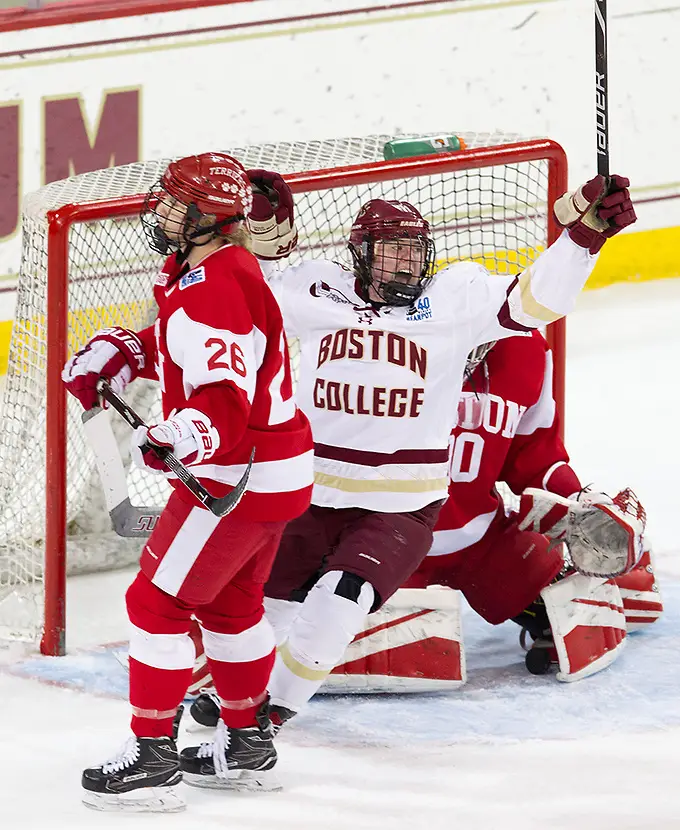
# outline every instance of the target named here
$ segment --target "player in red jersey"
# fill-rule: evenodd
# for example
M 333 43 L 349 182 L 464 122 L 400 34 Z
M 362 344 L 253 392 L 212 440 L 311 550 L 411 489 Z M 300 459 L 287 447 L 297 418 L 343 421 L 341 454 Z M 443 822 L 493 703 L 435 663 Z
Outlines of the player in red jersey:
M 627 630 L 653 622 L 663 611 L 647 545 L 641 558 L 628 573 L 609 580 L 570 572 L 562 546 L 527 523 L 527 505 L 509 515 L 495 483 L 502 482 L 519 495 L 529 488 L 547 491 L 565 499 L 607 503 L 607 497 L 583 488 L 560 438 L 559 420 L 552 392 L 553 360 L 544 338 L 536 332 L 485 345 L 470 355 L 466 385 L 459 406 L 459 420 L 451 438 L 449 498 L 440 512 L 431 551 L 407 586 L 440 585 L 460 589 L 473 609 L 493 625 L 513 618 L 528 630 L 535 642 L 527 657 L 527 668 L 540 674 L 560 658 L 560 679 L 573 679 L 593 673 L 612 661 Z M 597 607 L 603 611 L 583 621 L 581 609 Z M 577 631 L 589 640 L 586 654 Z
M 169 255 L 153 287 L 158 314 L 154 324 L 139 333 L 116 327 L 99 332 L 66 364 L 62 379 L 87 410 L 97 404 L 97 383 L 103 376 L 119 391 L 138 376 L 160 382 L 164 421 L 135 431 L 132 460 L 146 471 L 167 475 L 175 489 L 141 555 L 140 571 L 125 596 L 130 623 L 130 694 L 133 736 L 114 759 L 83 772 L 84 801 L 97 809 L 174 810 L 184 806 L 173 786 L 183 778 L 200 786 L 246 788 L 276 786 L 268 773 L 276 762 L 267 707 L 267 686 L 275 656 L 273 632 L 263 613 L 263 589 L 286 522 L 302 514 L 309 505 L 312 487 L 312 440 L 308 421 L 294 403 L 288 354 L 280 309 L 251 250 L 250 234 L 245 223 L 253 202 L 250 183 L 241 163 L 226 155 L 208 153 L 171 163 L 148 197 L 141 219 L 152 250 Z M 200 622 L 205 650 L 220 700 L 220 720 L 213 745 L 185 749 L 179 757 L 173 738 L 173 718 L 191 680 L 195 649 L 188 634 L 193 614 Z M 220 519 L 201 505 L 168 470 L 156 451 L 170 449 L 214 495 L 223 496 L 238 482 L 254 448 L 255 456 L 247 492 L 234 512 Z

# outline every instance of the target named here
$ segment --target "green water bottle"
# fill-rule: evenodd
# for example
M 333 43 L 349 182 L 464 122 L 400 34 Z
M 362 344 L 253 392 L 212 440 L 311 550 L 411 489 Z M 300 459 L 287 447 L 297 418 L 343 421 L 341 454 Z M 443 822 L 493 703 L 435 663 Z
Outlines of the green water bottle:
M 466 149 L 466 145 L 463 139 L 457 136 L 428 136 L 413 138 L 396 139 L 388 142 L 384 145 L 383 151 L 384 159 L 388 160 L 418 156 L 444 152 L 452 152 Z

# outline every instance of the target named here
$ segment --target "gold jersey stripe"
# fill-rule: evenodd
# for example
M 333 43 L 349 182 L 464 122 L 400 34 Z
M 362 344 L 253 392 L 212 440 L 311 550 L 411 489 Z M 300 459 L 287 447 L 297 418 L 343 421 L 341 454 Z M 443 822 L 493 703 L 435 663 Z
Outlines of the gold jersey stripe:
M 448 478 L 424 479 L 414 479 L 400 480 L 392 479 L 360 480 L 337 476 L 319 472 L 314 472 L 314 478 L 315 484 L 342 491 L 358 493 L 367 492 L 384 492 L 417 493 L 448 489 Z
M 531 290 L 531 285 L 532 265 L 519 276 L 519 284 L 512 290 L 511 295 L 519 290 L 522 311 L 535 319 L 548 323 L 554 322 L 564 316 L 551 310 L 538 302 L 534 297 Z M 520 323 L 523 321 L 515 321 Z
M 322 680 L 330 673 L 331 669 L 323 670 L 310 668 L 298 660 L 292 655 L 286 641 L 278 647 L 278 653 L 286 667 L 296 676 L 302 679 L 312 681 L 317 681 Z

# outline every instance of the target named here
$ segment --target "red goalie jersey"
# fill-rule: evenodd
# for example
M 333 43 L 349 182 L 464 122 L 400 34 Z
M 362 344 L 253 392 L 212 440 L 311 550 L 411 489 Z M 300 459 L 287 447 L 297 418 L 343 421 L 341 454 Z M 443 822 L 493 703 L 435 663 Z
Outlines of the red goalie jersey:
M 499 341 L 467 380 L 459 406 L 458 422 L 450 440 L 450 496 L 440 513 L 431 554 L 447 554 L 462 550 L 482 539 L 503 503 L 494 484 L 503 480 L 517 495 L 528 487 L 538 487 L 568 497 L 582 489 L 579 479 L 568 464 L 569 458 L 559 435 L 559 422 L 552 390 L 553 360 L 545 339 L 536 332 Z
M 545 536 L 518 530 L 515 513 L 508 516 L 495 482 L 504 481 L 516 495 L 528 487 L 542 488 L 568 498 L 581 490 L 580 480 L 569 465 L 569 458 L 559 434 L 559 419 L 552 391 L 553 360 L 545 339 L 537 332 L 498 341 L 467 381 L 459 407 L 458 423 L 451 436 L 449 498 L 440 512 L 430 553 L 409 582 L 408 588 L 437 584 L 460 588 L 473 608 L 491 623 L 499 623 L 519 614 L 559 572 L 564 562 L 559 548 L 551 548 Z M 632 572 L 615 580 L 621 589 L 628 626 L 655 621 L 662 611 L 648 552 Z

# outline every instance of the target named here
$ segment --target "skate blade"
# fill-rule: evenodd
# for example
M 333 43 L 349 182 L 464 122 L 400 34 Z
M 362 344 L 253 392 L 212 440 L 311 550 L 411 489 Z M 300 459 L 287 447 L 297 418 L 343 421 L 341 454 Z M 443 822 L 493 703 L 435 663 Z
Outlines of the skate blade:
M 176 812 L 183 811 L 186 807 L 186 801 L 178 794 L 177 787 L 167 787 L 143 788 L 120 794 L 109 794 L 84 791 L 82 799 L 83 804 L 89 808 L 99 811 L 118 812 Z
M 184 783 L 194 787 L 201 788 L 237 791 L 262 792 L 273 792 L 282 790 L 283 788 L 274 770 L 261 771 L 245 770 L 234 770 L 229 773 L 228 777 L 209 776 L 184 772 Z

